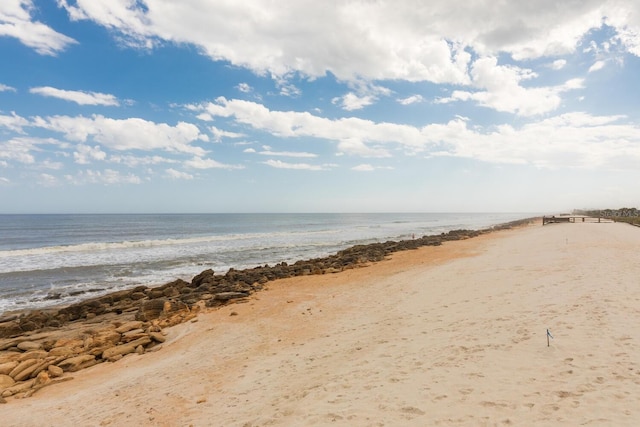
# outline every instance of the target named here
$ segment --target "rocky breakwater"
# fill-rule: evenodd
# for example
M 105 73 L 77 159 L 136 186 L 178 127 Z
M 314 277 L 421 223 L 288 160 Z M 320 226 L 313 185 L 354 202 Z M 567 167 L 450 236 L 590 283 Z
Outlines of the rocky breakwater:
M 158 349 L 165 338 L 163 331 L 172 326 L 195 318 L 200 308 L 221 306 L 229 303 L 246 301 L 251 294 L 262 289 L 267 282 L 296 276 L 335 273 L 381 261 L 395 252 L 427 246 L 436 246 L 448 241 L 467 239 L 493 230 L 513 227 L 530 221 L 524 220 L 481 231 L 461 230 L 413 239 L 354 246 L 327 257 L 295 262 L 290 265 L 284 262 L 273 266 L 266 265 L 244 270 L 230 269 L 226 274 L 220 275 L 209 269 L 198 274 L 189 282 L 179 279 L 157 287 L 141 286 L 91 299 L 59 309 L 41 310 L 4 316 L 0 321 L 0 403 L 8 396 L 28 397 L 41 388 L 69 378 L 65 374 L 104 362 L 114 362 L 129 354 L 142 354 L 148 351 Z

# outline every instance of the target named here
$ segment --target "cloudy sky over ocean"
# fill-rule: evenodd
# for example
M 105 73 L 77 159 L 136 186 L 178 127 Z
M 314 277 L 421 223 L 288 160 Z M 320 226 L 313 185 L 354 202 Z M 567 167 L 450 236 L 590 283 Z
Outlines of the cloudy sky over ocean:
M 79 212 L 269 212 L 488 211 L 547 212 L 576 208 L 638 206 L 640 201 L 640 2 L 628 0 L 430 1 L 178 0 L 1 0 L 0 5 L 0 213 Z

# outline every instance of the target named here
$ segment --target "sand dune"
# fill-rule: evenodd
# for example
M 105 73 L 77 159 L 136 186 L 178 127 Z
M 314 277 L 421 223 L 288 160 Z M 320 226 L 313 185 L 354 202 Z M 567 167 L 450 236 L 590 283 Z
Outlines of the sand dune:
M 571 224 L 535 225 L 393 255 L 392 259 L 369 267 L 332 275 L 303 277 L 274 282 L 248 302 L 201 314 L 198 322 L 173 327 L 162 351 L 141 356 L 131 355 L 114 364 L 101 364 L 75 374 L 75 380 L 43 389 L 30 399 L 14 399 L 0 407 L 2 426 L 125 425 L 170 426 L 288 426 L 333 425 L 358 426 L 493 425 L 640 425 L 640 246 L 640 229 L 622 224 L 575 223 Z M 547 348 L 546 329 L 554 336 Z

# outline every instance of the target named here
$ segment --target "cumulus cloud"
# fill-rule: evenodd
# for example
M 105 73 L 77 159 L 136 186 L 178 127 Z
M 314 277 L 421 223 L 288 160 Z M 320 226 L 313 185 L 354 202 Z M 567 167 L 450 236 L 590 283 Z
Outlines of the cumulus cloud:
M 272 111 L 262 105 L 246 101 L 219 98 L 216 103 L 206 104 L 200 107 L 216 115 L 232 118 L 239 124 L 250 126 L 278 137 L 295 138 L 311 137 L 325 139 L 336 143 L 336 154 L 347 154 L 364 157 L 391 157 L 398 147 L 411 154 L 422 153 L 427 156 L 448 156 L 470 158 L 496 163 L 532 164 L 539 167 L 569 167 L 590 168 L 602 166 L 612 167 L 623 157 L 640 161 L 640 128 L 631 124 L 621 123 L 625 118 L 621 116 L 595 116 L 584 113 L 565 114 L 525 124 L 519 128 L 503 125 L 483 129 L 469 124 L 469 120 L 463 117 L 457 117 L 445 123 L 433 123 L 421 127 L 388 123 L 378 123 L 357 118 L 329 119 L 298 112 Z M 581 86 L 582 81 L 570 81 L 564 84 L 567 88 Z M 271 161 L 269 166 L 285 168 L 289 165 L 283 162 Z
M 249 93 L 253 91 L 253 88 L 247 83 L 241 83 L 236 86 L 236 87 L 240 92 L 245 93 Z
M 589 73 L 594 72 L 600 70 L 604 68 L 606 64 L 606 62 L 602 60 L 598 60 L 590 67 L 588 71 Z
M 184 162 L 184 166 L 195 169 L 243 169 L 244 167 L 240 165 L 234 165 L 224 164 L 217 161 L 213 159 L 209 158 L 194 157 L 193 159 Z
M 106 153 L 101 150 L 99 146 L 89 147 L 91 146 L 80 144 L 76 146 L 76 150 L 73 154 L 75 162 L 78 164 L 86 164 L 91 163 L 92 160 L 104 160 L 106 157 Z
M 46 86 L 44 87 L 34 87 L 29 90 L 30 93 L 41 95 L 41 96 L 58 98 L 64 100 L 74 102 L 80 105 L 91 105 L 114 106 L 119 106 L 120 104 L 118 100 L 114 95 L 88 91 L 80 91 L 64 90 Z
M 324 139 L 337 142 L 340 150 L 346 154 L 352 154 L 373 157 L 387 157 L 391 154 L 380 144 L 395 144 L 418 150 L 425 147 L 426 140 L 419 129 L 413 126 L 390 123 L 376 123 L 372 121 L 353 117 L 337 119 L 329 119 L 313 115 L 308 112 L 278 111 L 271 111 L 263 105 L 254 102 L 241 100 L 228 100 L 224 98 L 218 98 L 215 103 L 203 103 L 199 108 L 213 116 L 226 117 L 231 117 L 238 123 L 242 125 L 248 125 L 255 129 L 267 132 L 275 136 L 288 138 L 299 137 L 311 137 Z
M 214 126 L 211 126 L 210 129 L 214 137 L 214 141 L 219 142 L 221 142 L 223 138 L 242 138 L 246 136 L 245 134 L 221 130 Z
M 84 143 L 91 141 L 114 150 L 142 150 L 146 151 L 157 150 L 194 154 L 201 156 L 207 152 L 202 148 L 191 144 L 196 141 L 207 141 L 208 137 L 200 132 L 196 126 L 190 123 L 180 122 L 176 126 L 171 126 L 165 123 L 157 123 L 138 118 L 118 119 L 107 118 L 101 115 L 93 115 L 92 117 L 76 116 L 52 116 L 43 118 L 39 117 L 34 119 L 32 125 L 53 131 L 62 133 L 70 140 Z
M 67 175 L 65 176 L 68 182 L 76 185 L 91 184 L 102 184 L 106 185 L 121 184 L 139 184 L 143 182 L 140 177 L 132 173 L 125 173 L 112 169 L 105 169 L 104 171 L 87 169 L 79 172 L 75 175 Z
M 351 169 L 355 171 L 367 172 L 374 171 L 375 169 L 372 165 L 368 164 L 362 164 L 355 166 Z
M 426 4 L 420 0 L 363 2 L 331 0 L 320 2 L 309 0 L 282 0 L 275 9 L 269 0 L 253 0 L 250 5 L 240 2 L 214 2 L 199 0 L 148 0 L 143 3 L 107 0 L 58 0 L 73 20 L 91 20 L 114 31 L 125 45 L 150 47 L 165 42 L 194 44 L 213 60 L 224 60 L 262 75 L 272 75 L 278 80 L 297 73 L 314 79 L 330 73 L 344 81 L 363 79 L 370 81 L 393 80 L 424 81 L 465 85 L 470 83 L 469 70 L 474 53 L 481 57 L 506 53 L 516 60 L 523 60 L 572 54 L 589 31 L 608 25 L 629 52 L 640 56 L 640 6 L 632 2 L 617 0 L 590 0 L 554 3 L 552 8 L 542 1 L 504 3 L 477 1 L 465 2 L 464 7 L 454 7 L 449 0 L 433 0 Z
M 7 161 L 13 161 L 24 164 L 32 164 L 35 162 L 35 158 L 32 153 L 33 151 L 37 150 L 37 145 L 38 141 L 31 138 L 14 138 L 7 141 L 1 141 L 0 144 L 1 147 L 0 152 L 0 159 Z
M 21 43 L 33 49 L 38 53 L 44 55 L 55 55 L 64 50 L 70 45 L 77 43 L 75 40 L 63 34 L 57 32 L 50 27 L 40 22 L 33 20 L 32 13 L 35 9 L 32 0 L 3 0 L 0 3 L 0 36 L 11 37 L 18 39 Z
M 328 170 L 334 165 L 315 165 L 304 163 L 290 163 L 272 159 L 264 162 L 263 163 L 274 168 L 283 169 L 299 170 L 320 171 Z
M 560 70 L 564 68 L 566 66 L 567 62 L 566 60 L 562 59 L 558 59 L 554 61 L 548 66 L 554 70 Z
M 481 58 L 475 62 L 471 72 L 474 86 L 483 89 L 475 92 L 459 90 L 454 91 L 450 97 L 437 99 L 436 103 L 446 103 L 456 101 L 476 101 L 479 105 L 500 111 L 512 113 L 523 116 L 533 116 L 547 113 L 556 109 L 560 106 L 562 100 L 560 94 L 567 91 L 583 88 L 583 79 L 571 79 L 561 85 L 542 87 L 524 87 L 521 83 L 527 80 L 535 79 L 538 75 L 531 70 L 513 66 L 499 66 L 495 57 Z
M 420 103 L 424 101 L 424 98 L 420 95 L 413 95 L 406 98 L 396 100 L 402 105 L 409 105 L 417 103 Z
M 3 84 L 0 83 L 0 92 L 7 91 L 16 92 L 16 89 L 10 86 Z
M 0 128 L 4 128 L 17 133 L 24 133 L 23 128 L 29 125 L 29 121 L 25 118 L 18 115 L 14 112 L 12 112 L 11 115 L 4 115 L 0 114 Z
M 179 180 L 191 180 L 195 177 L 193 175 L 188 173 L 179 171 L 172 168 L 170 168 L 165 171 L 167 177 L 172 179 Z

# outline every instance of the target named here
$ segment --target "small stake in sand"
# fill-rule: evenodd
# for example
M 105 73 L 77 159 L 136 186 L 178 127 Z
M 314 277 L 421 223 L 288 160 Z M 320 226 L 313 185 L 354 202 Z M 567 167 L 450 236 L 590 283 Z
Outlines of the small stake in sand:
M 550 344 L 549 340 L 550 338 L 553 339 L 553 336 L 551 334 L 549 329 L 547 327 L 547 344 L 548 348 Z

